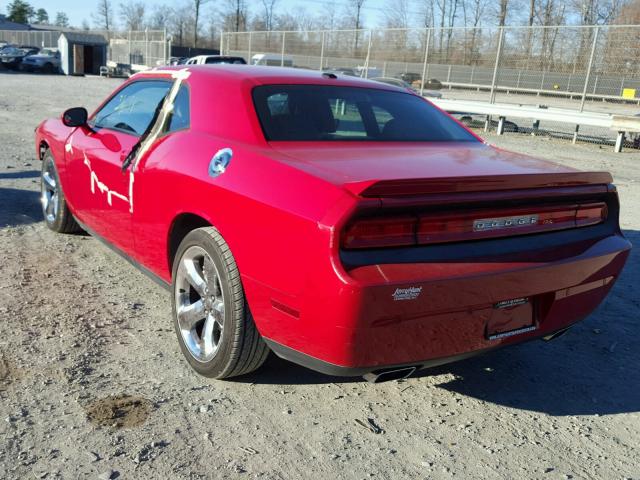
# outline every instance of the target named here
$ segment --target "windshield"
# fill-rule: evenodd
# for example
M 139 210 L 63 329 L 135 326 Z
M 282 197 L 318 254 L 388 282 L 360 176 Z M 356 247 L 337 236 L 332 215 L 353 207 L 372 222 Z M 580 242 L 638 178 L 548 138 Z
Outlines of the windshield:
M 368 88 L 310 85 L 269 85 L 256 87 L 253 91 L 253 101 L 267 141 L 369 141 L 440 142 L 476 142 L 476 138 L 459 124 L 419 97 L 413 94 Z

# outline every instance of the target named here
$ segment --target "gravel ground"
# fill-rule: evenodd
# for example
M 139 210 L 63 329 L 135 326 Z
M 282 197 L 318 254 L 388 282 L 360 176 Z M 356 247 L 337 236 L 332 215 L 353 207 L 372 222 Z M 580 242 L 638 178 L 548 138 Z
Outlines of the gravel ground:
M 0 478 L 177 478 L 324 478 L 411 478 L 562 479 L 575 478 L 640 479 L 640 400 L 639 295 L 640 251 L 636 250 L 610 296 L 597 312 L 554 343 L 534 342 L 424 372 L 416 379 L 372 385 L 358 379 L 330 378 L 274 358 L 254 375 L 223 383 L 197 377 L 183 360 L 171 326 L 169 295 L 91 237 L 56 235 L 44 228 L 38 202 L 39 161 L 34 158 L 33 129 L 42 118 L 59 114 L 65 107 L 83 105 L 91 108 L 121 81 L 108 79 L 6 74 L 0 72 L 0 473 Z M 498 145 L 585 169 L 607 169 L 614 173 L 622 198 L 622 225 L 632 242 L 640 241 L 640 152 L 631 150 L 614 155 L 610 148 L 521 135 L 487 138 Z

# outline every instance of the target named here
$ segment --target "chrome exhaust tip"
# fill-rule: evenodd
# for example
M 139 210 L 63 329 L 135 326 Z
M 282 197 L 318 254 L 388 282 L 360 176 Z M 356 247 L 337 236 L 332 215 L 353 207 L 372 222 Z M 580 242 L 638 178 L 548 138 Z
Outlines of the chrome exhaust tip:
M 385 369 L 374 371 L 368 373 L 362 376 L 367 382 L 372 383 L 380 383 L 388 381 L 404 379 L 412 375 L 418 368 L 416 365 L 408 367 Z
M 571 327 L 567 327 L 567 328 L 562 329 L 548 335 L 542 337 L 543 340 L 548 342 L 549 341 L 554 340 L 562 336 L 566 333 L 568 332 Z

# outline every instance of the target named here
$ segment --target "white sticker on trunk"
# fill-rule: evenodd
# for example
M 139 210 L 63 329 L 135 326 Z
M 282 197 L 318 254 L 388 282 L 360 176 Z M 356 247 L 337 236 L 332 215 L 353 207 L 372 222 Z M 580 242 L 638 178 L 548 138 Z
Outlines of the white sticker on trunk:
M 406 288 L 397 288 L 392 295 L 394 301 L 414 300 L 418 298 L 422 291 L 422 287 L 410 287 Z

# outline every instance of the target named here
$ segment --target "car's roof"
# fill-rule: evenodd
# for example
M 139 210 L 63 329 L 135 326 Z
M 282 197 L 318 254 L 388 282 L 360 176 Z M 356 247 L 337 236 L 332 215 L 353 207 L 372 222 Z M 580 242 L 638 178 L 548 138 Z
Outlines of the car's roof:
M 360 78 L 340 75 L 331 76 L 319 71 L 282 67 L 217 64 L 207 65 L 184 65 L 161 67 L 143 72 L 144 75 L 165 75 L 169 72 L 180 70 L 188 70 L 190 74 L 190 83 L 210 79 L 215 79 L 241 83 L 249 82 L 255 85 L 284 84 L 312 84 L 350 86 L 394 90 L 404 90 L 391 85 Z

